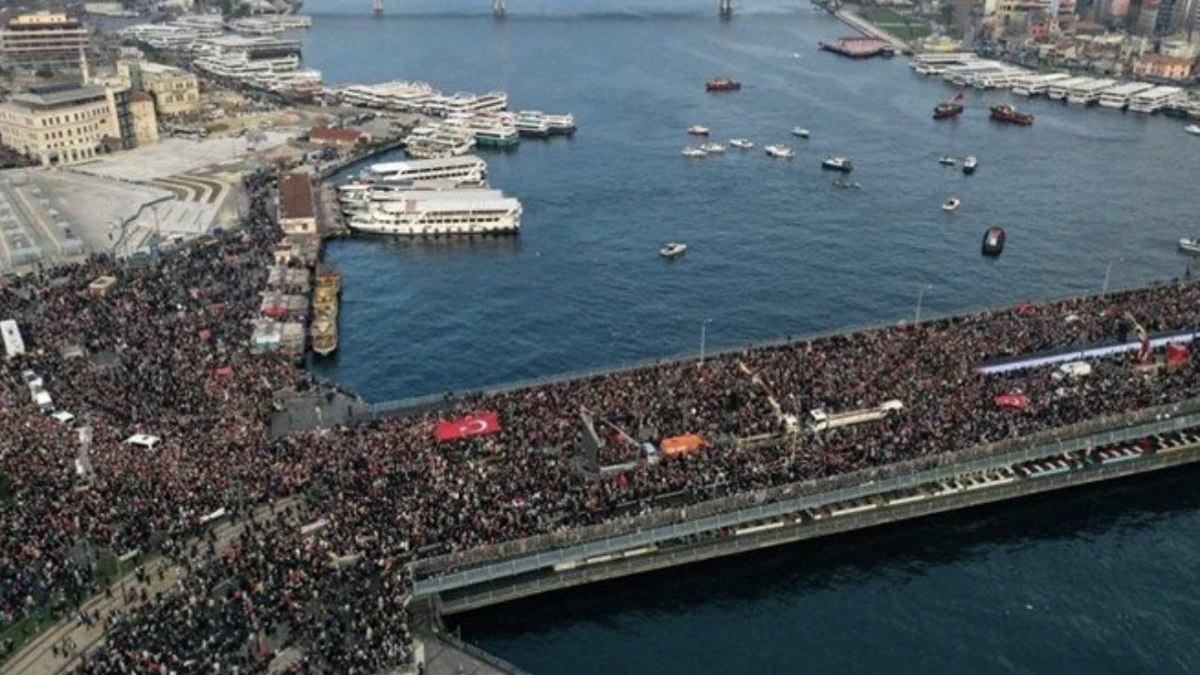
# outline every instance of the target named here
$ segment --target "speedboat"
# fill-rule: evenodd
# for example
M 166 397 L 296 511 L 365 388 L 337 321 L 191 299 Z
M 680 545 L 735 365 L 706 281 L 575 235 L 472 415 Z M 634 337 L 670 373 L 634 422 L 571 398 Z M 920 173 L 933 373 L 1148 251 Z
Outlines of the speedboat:
M 977 168 L 978 162 L 977 158 L 972 155 L 965 158 L 962 169 L 964 174 L 969 175 L 973 174 Z
M 704 149 L 689 146 L 682 149 L 681 155 L 687 158 L 701 158 L 706 157 L 708 153 Z
M 729 145 L 737 149 L 747 150 L 754 148 L 754 143 L 747 139 L 739 138 L 729 140 Z
M 710 132 L 709 128 L 699 125 L 693 125 L 687 129 L 687 133 L 691 135 L 698 136 L 708 136 Z
M 849 158 L 840 156 L 827 157 L 822 163 L 822 168 L 836 171 L 849 172 L 854 168 L 852 162 Z
M 959 199 L 955 198 L 950 198 L 942 205 L 942 209 L 944 212 L 951 213 L 957 210 L 961 203 Z
M 801 127 L 794 127 L 791 132 L 794 136 L 805 139 L 809 138 L 810 133 L 809 130 Z
M 939 158 L 938 163 L 944 166 L 956 166 L 956 160 L 952 157 L 944 156 Z
M 776 158 L 790 159 L 794 157 L 794 152 L 790 147 L 778 144 L 766 145 L 765 150 L 767 155 Z
M 685 253 L 687 249 L 687 244 L 675 242 L 670 242 L 663 246 L 659 251 L 659 255 L 664 258 L 674 258 L 680 256 Z
M 1005 243 L 1006 236 L 1004 230 L 998 227 L 992 227 L 985 231 L 981 247 L 981 251 L 983 255 L 991 257 L 997 257 L 1002 253 Z
M 1184 130 L 1188 133 L 1194 135 L 1200 135 L 1200 126 L 1193 124 L 1185 127 Z
M 1200 238 L 1181 238 L 1179 241 L 1179 248 L 1184 251 L 1197 255 L 1200 255 Z
M 701 150 L 708 154 L 723 154 L 725 151 L 725 147 L 718 143 L 712 142 L 714 143 L 707 143 L 700 146 Z

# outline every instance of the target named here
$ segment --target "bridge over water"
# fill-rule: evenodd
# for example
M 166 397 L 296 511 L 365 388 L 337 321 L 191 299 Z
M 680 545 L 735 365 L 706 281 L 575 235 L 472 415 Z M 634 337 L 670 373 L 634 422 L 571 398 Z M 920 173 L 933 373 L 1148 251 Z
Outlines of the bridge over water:
M 728 19 L 732 18 L 734 11 L 734 0 L 717 0 L 717 12 L 719 17 L 723 19 Z M 491 6 L 493 15 L 499 19 L 505 18 L 508 14 L 508 4 L 507 0 L 491 0 Z M 371 0 L 371 8 L 373 13 L 377 15 L 383 14 L 385 7 L 384 0 Z

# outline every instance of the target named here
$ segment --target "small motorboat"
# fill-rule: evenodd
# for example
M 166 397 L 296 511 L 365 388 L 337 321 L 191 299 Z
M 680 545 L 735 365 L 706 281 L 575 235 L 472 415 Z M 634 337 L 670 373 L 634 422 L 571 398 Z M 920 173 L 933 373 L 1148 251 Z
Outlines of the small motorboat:
M 849 173 L 853 168 L 852 162 L 849 158 L 840 156 L 827 157 L 821 164 L 823 169 L 834 170 Z
M 715 142 L 713 143 L 707 143 L 700 146 L 701 150 L 708 154 L 722 154 L 726 151 L 725 146 Z
M 671 259 L 683 255 L 687 249 L 687 244 L 675 242 L 669 242 L 660 249 L 659 254 L 661 257 Z
M 1200 135 L 1200 126 L 1193 124 L 1185 127 L 1184 130 L 1188 133 L 1194 135 Z
M 941 156 L 938 161 L 940 165 L 947 166 L 955 166 L 957 162 L 955 158 L 948 156 Z
M 839 179 L 833 181 L 832 185 L 840 189 L 861 189 L 861 183 L 854 181 L 848 181 Z
M 681 153 L 683 157 L 690 158 L 701 158 L 706 157 L 708 153 L 704 149 L 688 146 L 683 149 Z
M 1195 255 L 1200 255 L 1200 238 L 1181 238 L 1179 241 L 1179 248 L 1182 250 Z
M 766 145 L 765 150 L 767 155 L 776 158 L 790 159 L 794 157 L 794 152 L 790 147 L 778 144 Z
M 806 139 L 809 138 L 810 133 L 809 130 L 801 127 L 794 127 L 791 131 L 792 135 L 797 137 Z
M 734 148 L 743 150 L 754 149 L 754 143 L 747 139 L 739 138 L 729 140 L 729 145 Z
M 1006 237 L 1005 232 L 1002 228 L 996 227 L 992 227 L 985 231 L 982 242 L 981 251 L 984 256 L 995 257 L 999 256 L 1003 251 Z
M 942 204 L 942 209 L 944 212 L 951 213 L 957 210 L 962 202 L 956 198 L 951 198 Z
M 965 158 L 962 169 L 964 174 L 969 175 L 974 173 L 978 165 L 978 161 L 976 157 L 972 155 Z
M 698 136 L 708 136 L 710 133 L 710 129 L 706 127 L 699 125 L 693 125 L 687 129 L 687 133 L 691 135 Z

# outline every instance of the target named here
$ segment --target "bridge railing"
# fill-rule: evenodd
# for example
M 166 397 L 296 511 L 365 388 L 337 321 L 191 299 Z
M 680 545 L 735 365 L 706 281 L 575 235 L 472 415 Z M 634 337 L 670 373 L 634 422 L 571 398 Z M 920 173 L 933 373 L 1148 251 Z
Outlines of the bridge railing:
M 875 494 L 902 489 L 963 474 L 1082 449 L 1123 442 L 1146 436 L 1200 425 L 1200 398 L 1110 417 L 1106 417 L 954 452 L 948 452 L 838 476 L 768 488 L 696 504 L 454 553 L 418 561 L 411 567 L 419 588 L 445 590 L 534 569 L 661 541 Z

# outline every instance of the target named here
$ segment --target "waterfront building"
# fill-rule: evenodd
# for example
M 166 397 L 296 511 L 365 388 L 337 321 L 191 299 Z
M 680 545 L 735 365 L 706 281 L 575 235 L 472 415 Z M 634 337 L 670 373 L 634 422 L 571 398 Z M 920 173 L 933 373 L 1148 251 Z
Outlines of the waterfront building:
M 1146 54 L 1136 58 L 1133 62 L 1132 72 L 1135 77 L 1161 81 L 1178 82 L 1184 82 L 1191 78 L 1195 61 L 1189 58 L 1172 56 L 1162 54 Z
M 153 98 L 157 114 L 166 116 L 190 113 L 198 109 L 200 100 L 198 79 L 195 75 L 182 69 L 137 59 L 119 61 L 117 65 L 119 75 L 134 88 L 148 92 Z
M 279 180 L 278 199 L 278 221 L 281 229 L 285 235 L 316 234 L 316 209 L 311 178 L 307 173 L 289 173 L 281 176 Z
M 0 31 L 0 62 L 11 68 L 33 71 L 42 68 L 79 68 L 81 55 L 88 44 L 88 31 L 79 20 L 62 13 L 42 13 L 19 15 L 9 20 Z
M 316 144 L 334 146 L 349 149 L 370 142 L 370 136 L 363 131 L 352 129 L 342 129 L 319 126 L 312 128 L 309 132 L 309 141 Z
M 70 164 L 91 159 L 122 138 L 115 94 L 102 86 L 69 84 L 39 87 L 11 96 L 10 100 L 0 105 L 0 142 L 46 165 Z

